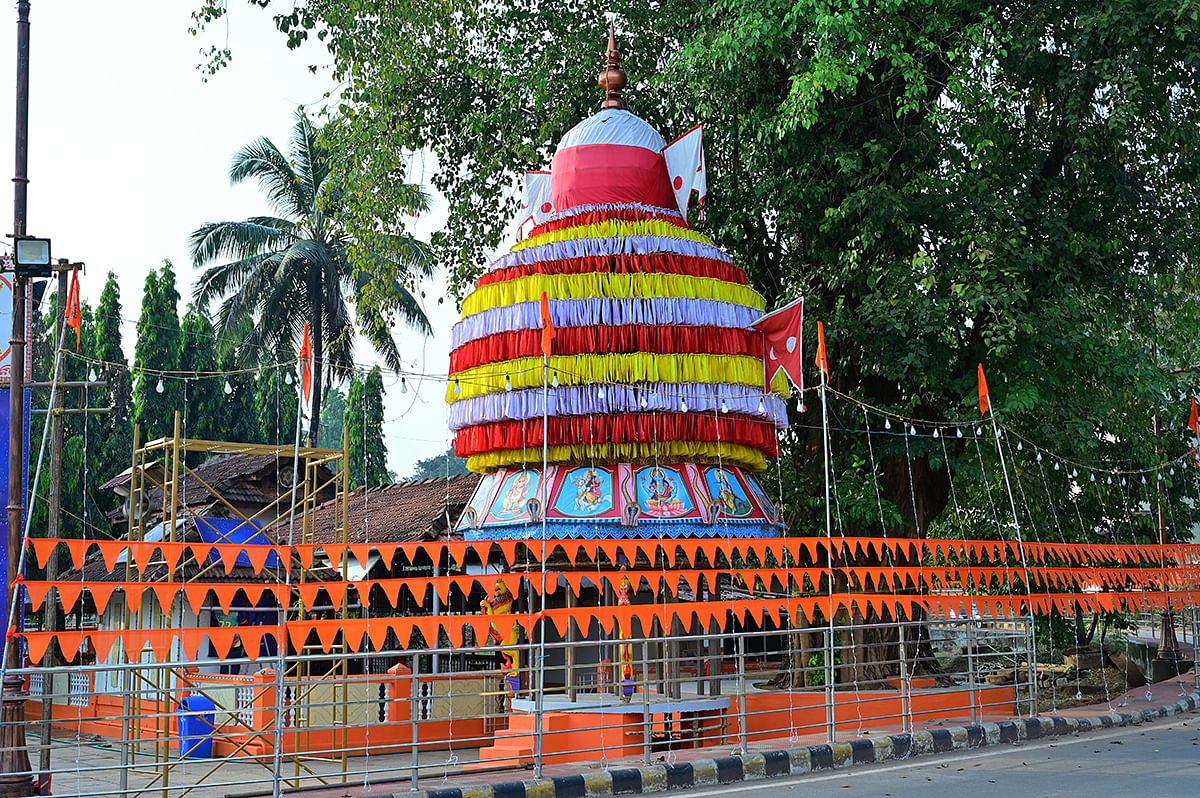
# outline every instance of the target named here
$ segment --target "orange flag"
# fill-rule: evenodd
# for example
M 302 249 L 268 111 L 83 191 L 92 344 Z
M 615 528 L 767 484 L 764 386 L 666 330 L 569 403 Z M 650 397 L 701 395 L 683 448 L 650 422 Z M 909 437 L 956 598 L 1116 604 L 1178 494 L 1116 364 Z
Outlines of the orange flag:
M 65 317 L 67 326 L 71 327 L 75 330 L 77 339 L 77 352 L 81 344 L 81 317 L 79 275 L 79 269 L 77 265 L 73 270 L 66 300 Z
M 1198 415 L 1197 399 L 1193 396 L 1189 418 L 1187 424 L 1189 429 L 1191 429 L 1193 433 L 1200 435 L 1200 415 Z
M 823 326 L 822 321 L 817 321 L 818 343 L 816 359 L 816 364 L 825 374 L 828 378 L 829 371 L 827 359 Z
M 541 346 L 544 357 L 549 358 L 551 354 L 552 346 L 552 342 L 556 335 L 556 330 L 551 317 L 548 296 L 546 291 L 541 292 L 540 304 L 542 331 Z
M 305 322 L 303 330 L 303 337 L 299 356 L 302 372 L 301 381 L 303 401 L 311 406 L 313 374 L 313 351 L 310 338 L 309 325 Z
M 978 393 L 981 416 L 986 416 L 990 406 L 988 388 L 981 362 L 978 366 Z

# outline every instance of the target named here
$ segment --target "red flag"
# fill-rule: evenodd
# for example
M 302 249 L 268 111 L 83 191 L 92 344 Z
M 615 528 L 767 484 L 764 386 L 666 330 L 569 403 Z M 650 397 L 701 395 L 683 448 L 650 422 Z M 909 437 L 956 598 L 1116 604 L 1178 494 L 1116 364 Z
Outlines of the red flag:
M 780 370 L 784 371 L 801 392 L 803 391 L 802 348 L 803 300 L 797 300 L 755 321 L 750 327 L 763 333 L 764 345 L 764 359 L 766 367 L 766 387 L 768 387 Z
M 548 295 L 544 290 L 541 294 L 540 305 L 541 313 L 542 333 L 541 346 L 544 357 L 549 358 L 551 354 L 552 346 L 552 342 L 556 335 L 556 330 L 551 318 Z
M 1197 400 L 1195 396 L 1192 399 L 1191 409 L 1187 425 L 1195 434 L 1200 435 L 1200 415 L 1198 415 Z
M 823 328 L 823 322 L 817 321 L 818 337 L 818 347 L 816 359 L 816 364 L 824 373 L 828 378 L 829 370 Z
M 73 269 L 67 297 L 65 313 L 66 325 L 71 327 L 75 330 L 77 339 L 77 352 L 81 344 L 81 317 L 79 275 L 79 269 L 77 265 Z
M 313 374 L 313 352 L 310 337 L 309 326 L 306 321 L 304 325 L 302 343 L 299 355 L 302 372 L 301 380 L 302 394 L 305 403 L 311 405 Z
M 981 416 L 986 416 L 990 406 L 988 388 L 981 362 L 978 366 L 978 393 Z

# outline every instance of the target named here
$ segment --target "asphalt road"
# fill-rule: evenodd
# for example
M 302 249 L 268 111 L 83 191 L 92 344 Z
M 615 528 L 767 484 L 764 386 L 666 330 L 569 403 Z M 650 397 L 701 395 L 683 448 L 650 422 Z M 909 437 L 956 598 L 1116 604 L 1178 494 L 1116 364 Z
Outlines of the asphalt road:
M 1200 715 L 1191 715 L 1166 723 L 1160 722 L 1108 732 L 969 751 L 870 766 L 860 766 L 835 772 L 824 771 L 804 776 L 702 788 L 671 795 L 694 796 L 727 795 L 731 798 L 762 798 L 768 796 L 880 796 L 886 798 L 958 798 L 1068 797 L 1119 798 L 1197 798 L 1200 794 Z

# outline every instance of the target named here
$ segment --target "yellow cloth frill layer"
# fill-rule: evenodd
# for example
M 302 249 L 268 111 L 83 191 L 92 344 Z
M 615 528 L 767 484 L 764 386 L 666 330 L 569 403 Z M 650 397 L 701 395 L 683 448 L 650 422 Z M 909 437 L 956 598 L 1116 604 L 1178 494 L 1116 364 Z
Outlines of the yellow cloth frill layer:
M 465 299 L 463 306 L 464 317 L 497 307 L 540 301 L 542 291 L 546 292 L 550 300 L 588 299 L 595 298 L 647 299 L 659 297 L 708 299 L 748 306 L 761 311 L 765 308 L 765 300 L 758 292 L 746 286 L 710 278 L 663 274 L 609 274 L 590 273 L 555 276 L 533 275 L 503 282 L 480 286 Z
M 760 392 L 764 377 L 763 360 L 754 357 L 730 355 L 629 353 L 621 354 L 558 356 L 549 358 L 550 373 L 557 376 L 560 385 L 588 385 L 658 383 L 733 383 L 747 386 L 747 396 Z M 458 400 L 507 390 L 509 384 L 513 390 L 543 387 L 543 366 L 541 358 L 527 357 L 470 368 L 453 375 L 447 387 L 446 402 L 452 403 Z M 785 373 L 779 370 L 771 384 L 772 391 L 784 397 L 792 395 Z
M 715 246 L 711 239 L 696 231 L 657 220 L 635 221 L 631 222 L 615 220 L 551 231 L 524 240 L 511 247 L 513 252 L 545 244 L 572 240 L 650 236 L 684 239 Z
M 621 462 L 650 463 L 659 462 L 666 463 L 691 462 L 741 467 L 755 471 L 763 471 L 766 467 L 766 458 L 760 450 L 740 445 L 709 442 L 669 441 L 656 443 L 606 443 L 560 445 L 548 447 L 547 457 L 550 464 L 563 463 L 608 463 Z M 500 450 L 467 457 L 467 467 L 470 471 L 485 473 L 501 467 L 516 465 L 541 465 L 543 456 L 542 447 Z

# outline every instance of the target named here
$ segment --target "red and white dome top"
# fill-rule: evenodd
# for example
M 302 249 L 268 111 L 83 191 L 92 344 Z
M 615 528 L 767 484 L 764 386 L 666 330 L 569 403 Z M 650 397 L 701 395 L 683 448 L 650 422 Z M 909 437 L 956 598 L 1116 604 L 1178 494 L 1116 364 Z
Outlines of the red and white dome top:
M 667 142 L 650 124 L 624 109 L 606 108 L 572 128 L 563 138 L 552 160 L 550 181 L 554 209 L 560 213 L 575 207 L 608 204 L 638 204 L 671 209 L 676 203 L 663 153 Z

